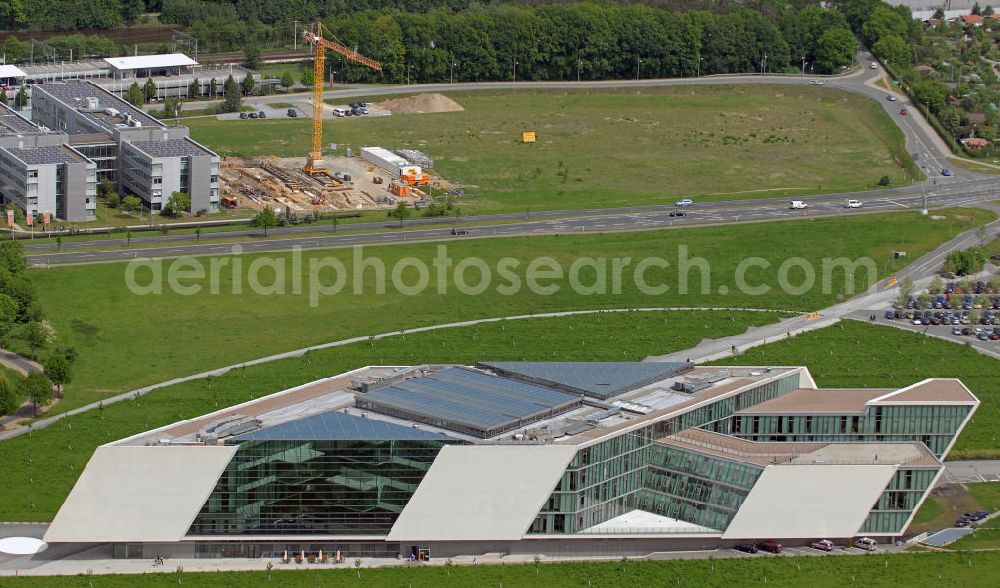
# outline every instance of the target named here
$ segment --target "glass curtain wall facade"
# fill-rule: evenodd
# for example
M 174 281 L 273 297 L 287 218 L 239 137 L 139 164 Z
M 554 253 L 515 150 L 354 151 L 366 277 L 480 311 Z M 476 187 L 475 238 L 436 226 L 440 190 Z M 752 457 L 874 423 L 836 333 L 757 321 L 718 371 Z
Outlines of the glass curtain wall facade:
M 645 486 L 639 493 L 638 508 L 645 511 L 689 522 L 720 531 L 725 530 L 763 471 L 763 467 L 688 451 L 667 445 L 655 444 L 651 452 L 651 460 Z
M 968 406 L 895 405 L 895 406 L 869 406 L 864 414 L 820 415 L 746 415 L 734 416 L 729 422 L 729 430 L 722 432 L 753 441 L 804 442 L 923 442 L 939 459 L 947 448 L 972 408 Z
M 656 422 L 637 430 L 579 450 L 531 527 L 528 533 L 575 533 L 640 507 L 639 492 L 646 487 L 654 448 L 653 441 L 687 429 L 697 427 L 715 430 L 741 408 L 769 400 L 798 388 L 799 377 L 797 373 L 771 382 L 767 382 L 731 397 L 724 398 L 697 409 L 670 419 Z
M 386 535 L 421 481 L 445 441 L 383 441 L 249 441 L 242 443 L 187 533 L 194 536 L 227 535 Z
M 926 493 L 940 468 L 900 468 L 893 477 L 872 509 L 861 530 L 862 533 L 900 535 L 904 530 L 904 526 L 921 498 Z

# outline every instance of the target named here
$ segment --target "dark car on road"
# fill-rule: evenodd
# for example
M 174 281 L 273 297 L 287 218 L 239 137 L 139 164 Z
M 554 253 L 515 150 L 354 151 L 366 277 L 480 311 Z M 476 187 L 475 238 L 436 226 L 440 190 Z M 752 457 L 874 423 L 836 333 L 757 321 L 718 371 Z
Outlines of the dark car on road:
M 290 108 L 288 109 L 287 110 L 287 116 L 293 118 L 297 117 L 297 112 L 294 108 Z
M 754 554 L 758 552 L 758 548 L 756 544 L 752 543 L 747 543 L 743 544 L 738 544 L 733 548 L 737 550 L 745 553 Z
M 466 235 L 468 234 L 468 230 L 461 228 L 452 228 L 451 231 L 451 235 L 459 236 L 460 235 Z
M 668 216 L 671 217 L 684 217 L 688 214 L 682 211 L 671 211 Z

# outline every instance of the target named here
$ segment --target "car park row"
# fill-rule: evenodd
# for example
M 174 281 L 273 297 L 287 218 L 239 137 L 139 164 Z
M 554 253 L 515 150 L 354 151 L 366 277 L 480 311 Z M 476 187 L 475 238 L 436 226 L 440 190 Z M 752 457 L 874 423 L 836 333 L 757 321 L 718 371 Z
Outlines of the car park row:
M 783 547 L 779 542 L 771 540 L 745 543 L 735 545 L 734 549 L 741 552 L 751 554 L 755 554 L 762 551 L 774 554 L 778 554 L 783 551 Z M 876 540 L 866 537 L 861 537 L 854 540 L 851 544 L 852 547 L 868 551 L 875 551 L 877 544 Z M 825 552 L 832 552 L 835 546 L 833 542 L 827 539 L 822 539 L 810 542 L 808 546 L 812 549 Z

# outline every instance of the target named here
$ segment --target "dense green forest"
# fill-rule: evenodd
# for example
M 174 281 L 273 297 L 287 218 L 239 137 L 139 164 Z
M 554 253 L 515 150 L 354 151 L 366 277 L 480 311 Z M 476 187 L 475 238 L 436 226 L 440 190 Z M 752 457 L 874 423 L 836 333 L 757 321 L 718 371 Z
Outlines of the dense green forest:
M 201 54 L 250 48 L 290 46 L 295 28 L 291 21 L 305 22 L 320 17 L 339 40 L 380 61 L 385 68 L 382 74 L 332 58 L 328 67 L 348 82 L 376 81 L 399 82 L 409 78 L 416 81 L 481 80 L 609 79 L 613 78 L 694 76 L 699 74 L 800 71 L 805 63 L 807 72 L 832 73 L 851 63 L 857 43 L 843 14 L 808 2 L 793 3 L 761 0 L 738 4 L 723 0 L 654 0 L 649 4 L 623 2 L 577 3 L 526 2 L 483 4 L 462 0 L 248 0 L 225 1 L 162 0 L 162 5 L 143 5 L 141 0 L 50 0 L 47 10 L 24 8 L 27 25 L 44 27 L 49 21 L 32 17 L 37 10 L 49 15 L 64 3 L 101 5 L 94 15 L 103 18 L 91 26 L 117 26 L 107 14 L 116 14 L 118 24 L 134 19 L 140 8 L 160 10 L 159 21 L 184 27 L 187 33 L 197 38 Z M 25 51 L 24 43 L 14 40 L 5 47 L 8 59 L 16 61 Z M 1 7 L 22 1 L 0 0 Z M 127 11 L 124 3 L 137 4 Z

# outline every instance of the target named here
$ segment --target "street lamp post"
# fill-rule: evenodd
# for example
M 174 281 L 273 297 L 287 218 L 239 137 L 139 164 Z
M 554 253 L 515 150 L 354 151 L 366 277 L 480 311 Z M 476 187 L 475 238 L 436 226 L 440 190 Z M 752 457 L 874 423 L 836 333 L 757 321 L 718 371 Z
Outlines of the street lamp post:
M 642 60 L 637 56 L 636 75 L 636 80 L 637 82 L 640 78 L 640 72 Z
M 699 57 L 699 59 L 697 63 L 697 70 L 696 77 L 700 78 L 700 73 L 701 63 L 705 61 L 703 57 Z
M 515 57 L 512 62 L 512 81 L 516 83 L 516 67 L 518 62 L 517 61 Z
M 579 83 L 581 80 L 581 70 L 582 60 L 578 57 L 577 63 L 578 67 L 577 68 L 577 82 Z
M 450 73 L 450 83 L 453 84 L 454 82 L 454 68 L 457 64 L 457 62 L 453 61 L 451 62 Z
M 805 59 L 805 55 L 803 55 L 802 58 L 802 74 L 804 77 L 805 73 L 805 67 L 806 63 Z

